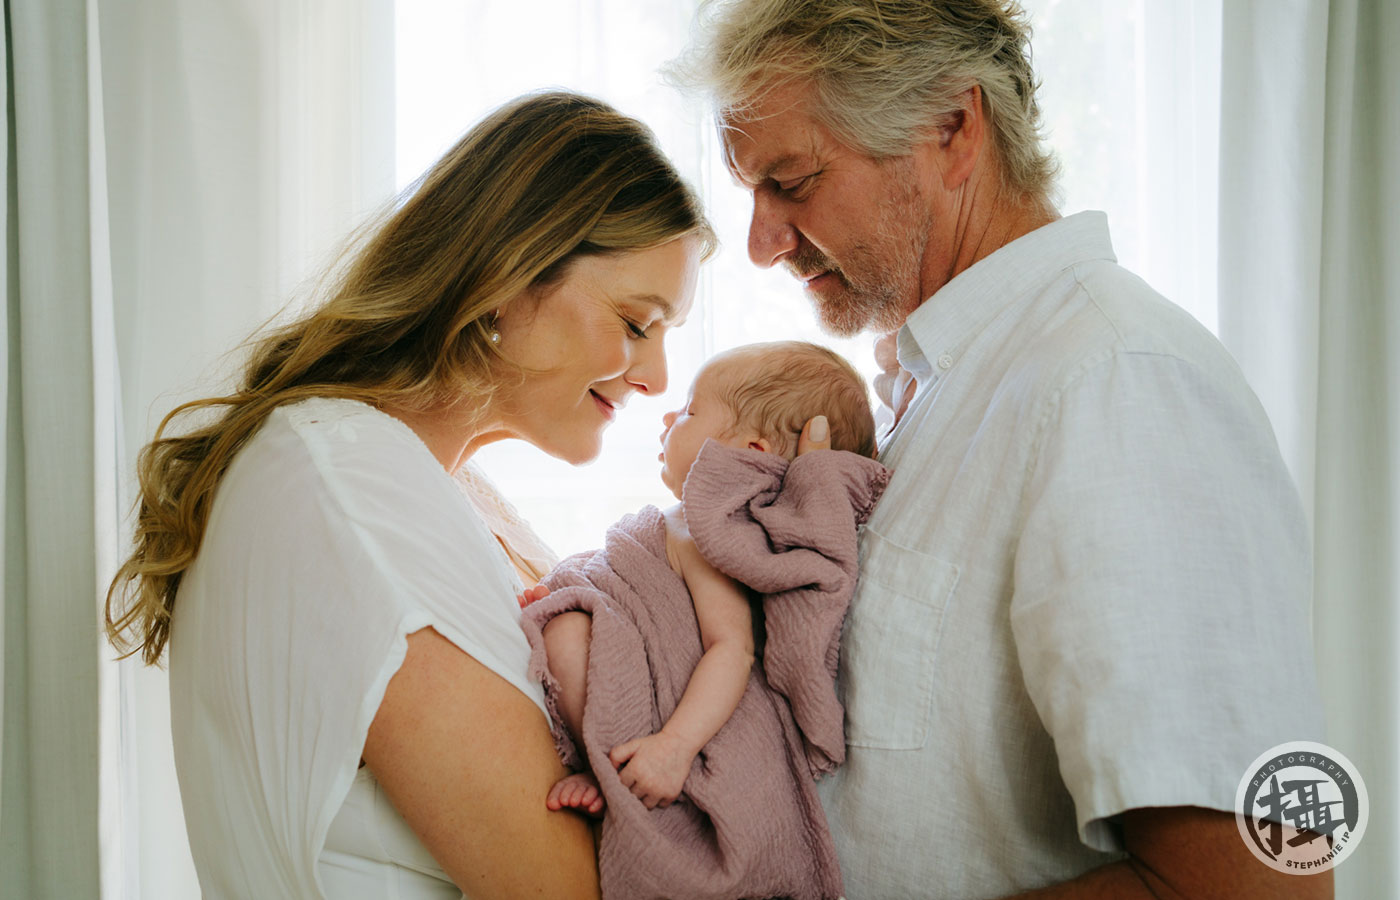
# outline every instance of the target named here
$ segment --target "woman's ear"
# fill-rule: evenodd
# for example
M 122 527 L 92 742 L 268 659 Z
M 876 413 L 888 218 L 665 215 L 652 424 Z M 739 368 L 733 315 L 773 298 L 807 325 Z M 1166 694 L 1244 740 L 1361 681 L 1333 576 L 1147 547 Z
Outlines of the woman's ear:
M 756 437 L 749 441 L 747 445 L 748 449 L 756 450 L 767 453 L 772 452 L 772 448 L 770 442 L 766 439 L 762 437 Z

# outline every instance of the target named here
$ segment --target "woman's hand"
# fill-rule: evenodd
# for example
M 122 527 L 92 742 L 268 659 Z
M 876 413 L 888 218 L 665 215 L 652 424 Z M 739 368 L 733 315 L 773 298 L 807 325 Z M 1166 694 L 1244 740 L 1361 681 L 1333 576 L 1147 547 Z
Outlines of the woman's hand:
M 824 415 L 818 415 L 807 421 L 799 438 L 797 455 L 800 456 L 812 450 L 830 449 L 831 445 L 828 420 Z
M 696 754 L 677 739 L 667 734 L 663 731 L 618 745 L 609 752 L 609 759 L 618 770 L 621 782 L 650 809 L 668 807 L 681 792 Z

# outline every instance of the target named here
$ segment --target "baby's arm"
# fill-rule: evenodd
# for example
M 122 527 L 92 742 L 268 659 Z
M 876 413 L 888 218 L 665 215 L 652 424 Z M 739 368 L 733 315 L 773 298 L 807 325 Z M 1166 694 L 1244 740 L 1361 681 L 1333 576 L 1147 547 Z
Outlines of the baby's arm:
M 669 805 L 680 792 L 696 755 L 731 717 L 745 691 L 754 657 L 752 616 L 744 586 L 715 569 L 700 555 L 678 511 L 667 514 L 667 554 L 685 580 L 696 612 L 704 651 L 672 716 L 658 733 L 617 745 L 609 755 L 624 784 L 649 808 Z

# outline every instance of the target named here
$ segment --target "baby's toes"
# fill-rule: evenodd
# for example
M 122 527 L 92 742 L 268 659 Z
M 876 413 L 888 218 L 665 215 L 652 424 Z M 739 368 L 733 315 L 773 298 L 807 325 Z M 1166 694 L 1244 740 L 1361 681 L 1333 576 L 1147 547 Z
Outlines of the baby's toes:
M 561 781 L 555 783 L 551 788 L 547 796 L 547 808 L 553 810 L 558 810 L 564 807 L 567 802 L 565 796 L 569 788 L 569 786 L 566 781 Z

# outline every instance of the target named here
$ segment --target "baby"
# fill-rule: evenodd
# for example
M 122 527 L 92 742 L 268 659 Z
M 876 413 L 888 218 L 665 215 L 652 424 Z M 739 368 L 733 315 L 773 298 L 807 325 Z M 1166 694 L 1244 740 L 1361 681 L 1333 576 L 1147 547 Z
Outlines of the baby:
M 685 408 L 665 415 L 661 457 L 663 481 L 682 503 L 664 511 L 649 506 L 610 527 L 604 549 L 566 559 L 525 596 L 522 624 L 532 645 L 531 674 L 544 682 L 562 758 L 580 772 L 564 777 L 548 791 L 547 807 L 605 816 L 598 851 L 603 895 L 617 899 L 662 897 L 704 900 L 741 896 L 780 896 L 811 900 L 841 896 L 840 869 L 812 779 L 844 762 L 843 710 L 834 690 L 840 633 L 856 578 L 856 532 L 882 492 L 890 473 L 874 461 L 874 424 L 865 385 L 845 359 L 814 344 L 782 342 L 741 347 L 711 359 L 696 376 Z M 803 426 L 816 416 L 826 416 L 833 449 L 796 457 Z
M 830 350 L 800 341 L 747 345 L 713 357 L 697 374 L 685 407 L 663 416 L 661 479 L 679 500 L 687 475 L 706 441 L 795 458 L 800 432 L 809 418 L 822 414 L 828 419 L 833 449 L 875 455 L 874 424 L 863 380 L 848 362 Z M 682 503 L 664 511 L 666 561 L 684 581 L 692 601 L 704 651 L 675 710 L 660 731 L 612 747 L 608 755 L 625 785 L 649 808 L 669 805 L 679 795 L 696 755 L 732 715 L 746 687 L 754 659 L 754 630 L 747 588 L 714 568 L 698 551 L 688 529 Z M 550 671 L 557 683 L 557 708 L 575 740 L 581 738 L 591 616 L 575 610 L 552 618 L 543 629 Z M 567 776 L 553 787 L 546 801 L 550 809 L 573 808 L 596 815 L 605 805 L 594 776 L 586 771 Z

